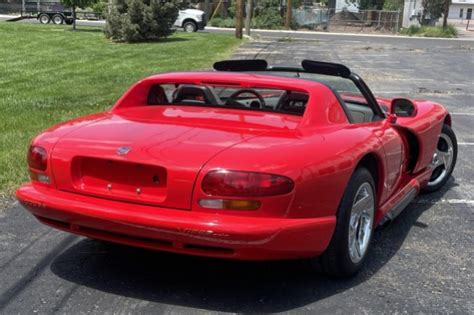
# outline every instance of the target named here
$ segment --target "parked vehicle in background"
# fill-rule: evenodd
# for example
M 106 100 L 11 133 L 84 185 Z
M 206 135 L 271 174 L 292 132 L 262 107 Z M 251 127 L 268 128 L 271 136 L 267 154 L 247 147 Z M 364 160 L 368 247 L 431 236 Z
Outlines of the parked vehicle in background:
M 72 12 L 68 11 L 42 11 L 44 12 L 39 12 L 37 18 L 40 23 L 45 24 L 52 22 L 52 23 L 57 24 L 61 24 L 65 23 L 69 25 L 73 24 L 74 18 Z
M 179 15 L 177 19 L 173 25 L 182 29 L 187 32 L 195 32 L 198 30 L 203 30 L 207 23 L 207 19 L 205 11 L 194 9 L 179 10 Z

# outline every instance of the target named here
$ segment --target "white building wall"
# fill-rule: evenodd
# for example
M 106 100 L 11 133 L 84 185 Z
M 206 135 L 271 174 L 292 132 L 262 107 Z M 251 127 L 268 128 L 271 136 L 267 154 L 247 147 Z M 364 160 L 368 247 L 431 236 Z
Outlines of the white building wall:
M 406 28 L 412 25 L 419 25 L 416 15 L 421 13 L 423 9 L 421 3 L 422 5 L 422 0 L 405 0 L 404 4 L 403 19 L 402 26 Z M 467 10 L 470 9 L 473 11 L 471 19 L 474 20 L 474 0 L 453 0 L 449 10 L 448 19 L 454 20 L 456 19 L 458 20 L 465 19 L 467 14 Z M 463 9 L 463 14 L 462 19 L 460 16 L 460 9 Z
M 421 14 L 422 8 L 422 0 L 405 0 L 403 14 L 402 27 L 408 27 L 411 25 L 419 25 L 419 23 L 416 17 L 418 13 Z
M 474 19 L 474 3 L 454 3 L 454 0 L 453 3 L 450 7 L 449 13 L 448 15 L 448 19 L 465 19 L 467 14 L 468 9 L 472 9 L 473 13 L 471 19 Z M 460 10 L 463 9 L 463 15 L 464 16 L 460 17 Z

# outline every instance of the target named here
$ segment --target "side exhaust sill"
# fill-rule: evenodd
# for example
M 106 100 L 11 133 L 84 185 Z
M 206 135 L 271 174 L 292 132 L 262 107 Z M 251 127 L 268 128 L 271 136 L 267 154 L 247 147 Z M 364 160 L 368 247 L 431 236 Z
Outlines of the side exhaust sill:
M 416 188 L 412 188 L 392 209 L 388 211 L 388 212 L 385 216 L 381 221 L 379 225 L 380 226 L 385 226 L 387 225 L 397 217 L 409 204 L 414 200 L 418 193 Z

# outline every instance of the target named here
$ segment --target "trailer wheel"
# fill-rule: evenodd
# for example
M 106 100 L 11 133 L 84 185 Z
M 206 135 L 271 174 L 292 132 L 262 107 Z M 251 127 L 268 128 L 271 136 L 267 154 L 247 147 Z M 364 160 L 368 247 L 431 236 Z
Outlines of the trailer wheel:
M 53 23 L 57 25 L 62 24 L 63 24 L 64 20 L 62 16 L 59 14 L 57 14 L 52 17 L 52 19 Z
M 74 21 L 74 19 L 66 19 L 65 22 L 67 25 L 72 25 Z
M 48 24 L 50 21 L 50 17 L 46 14 L 41 14 L 38 18 L 38 19 L 40 22 L 40 23 L 44 24 Z

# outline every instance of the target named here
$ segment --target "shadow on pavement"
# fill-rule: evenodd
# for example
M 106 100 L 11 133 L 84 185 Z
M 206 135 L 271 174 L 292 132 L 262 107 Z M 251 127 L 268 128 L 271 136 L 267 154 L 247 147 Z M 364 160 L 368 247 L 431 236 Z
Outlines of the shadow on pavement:
M 307 305 L 357 286 L 366 281 L 379 271 L 400 249 L 412 227 L 419 228 L 428 228 L 426 224 L 418 221 L 421 214 L 433 205 L 412 203 L 390 226 L 377 229 L 374 235 L 372 251 L 365 267 L 359 274 L 349 279 L 336 279 L 328 277 L 319 272 L 309 272 L 301 261 L 257 262 L 243 262 L 201 258 L 149 251 L 92 240 L 83 240 L 68 249 L 56 258 L 51 265 L 52 272 L 64 280 L 105 292 L 153 302 L 227 312 L 282 312 Z M 442 191 L 428 196 L 434 200 L 441 197 L 454 183 L 450 181 Z

